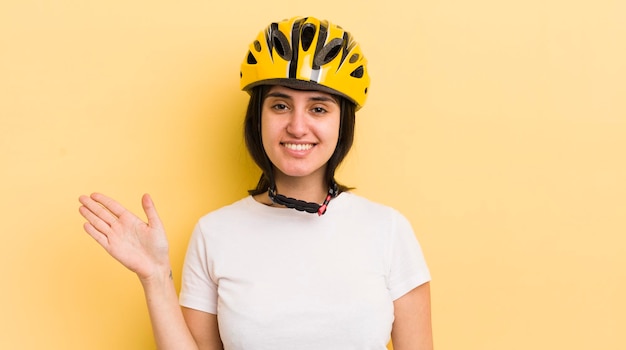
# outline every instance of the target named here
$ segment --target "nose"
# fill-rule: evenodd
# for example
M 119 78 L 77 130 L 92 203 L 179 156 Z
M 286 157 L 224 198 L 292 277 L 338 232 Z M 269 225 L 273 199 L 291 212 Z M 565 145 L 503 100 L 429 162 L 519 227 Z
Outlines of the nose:
M 286 130 L 289 134 L 295 137 L 301 137 L 305 135 L 308 131 L 308 124 L 307 120 L 306 111 L 300 108 L 295 108 L 291 114 Z

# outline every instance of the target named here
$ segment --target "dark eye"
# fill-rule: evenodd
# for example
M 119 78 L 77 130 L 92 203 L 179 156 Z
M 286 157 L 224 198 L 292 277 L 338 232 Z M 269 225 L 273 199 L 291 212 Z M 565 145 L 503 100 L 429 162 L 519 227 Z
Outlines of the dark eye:
M 321 107 L 315 107 L 312 109 L 314 113 L 321 114 L 325 113 L 328 111 L 325 108 Z
M 277 103 L 279 104 L 274 104 L 272 107 L 272 109 L 280 111 L 285 110 L 288 108 L 285 104 L 283 104 Z

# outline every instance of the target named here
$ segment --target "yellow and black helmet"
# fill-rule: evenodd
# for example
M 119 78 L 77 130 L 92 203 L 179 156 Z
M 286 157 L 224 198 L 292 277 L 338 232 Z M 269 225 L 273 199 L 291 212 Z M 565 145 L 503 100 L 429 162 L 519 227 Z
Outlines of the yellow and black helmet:
M 242 90 L 247 91 L 258 85 L 284 85 L 292 88 L 306 90 L 319 90 L 344 96 L 356 104 L 357 109 L 364 105 L 370 80 L 367 69 L 367 61 L 361 51 L 360 46 L 347 31 L 334 24 L 311 17 L 295 17 L 288 20 L 270 24 L 251 44 L 248 52 L 241 66 L 241 78 L 240 83 Z

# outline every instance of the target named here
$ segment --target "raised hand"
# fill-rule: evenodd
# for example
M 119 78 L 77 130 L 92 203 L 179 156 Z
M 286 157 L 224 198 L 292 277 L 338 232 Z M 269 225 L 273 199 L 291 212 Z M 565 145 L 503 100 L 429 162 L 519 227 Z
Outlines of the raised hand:
M 146 194 L 142 197 L 142 205 L 148 221 L 147 223 L 143 221 L 114 200 L 102 194 L 95 193 L 90 196 L 80 196 L 79 201 L 82 205 L 79 209 L 80 214 L 88 221 L 84 224 L 84 230 L 91 236 L 112 256 L 129 269 L 134 272 L 143 280 L 147 280 L 158 274 L 162 275 L 164 271 L 170 271 L 167 239 L 161 222 L 151 197 Z

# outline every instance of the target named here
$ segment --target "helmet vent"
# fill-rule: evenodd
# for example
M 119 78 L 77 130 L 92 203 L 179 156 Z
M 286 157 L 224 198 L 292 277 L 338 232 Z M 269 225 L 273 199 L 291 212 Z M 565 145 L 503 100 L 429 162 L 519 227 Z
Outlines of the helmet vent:
M 364 70 L 363 66 L 360 66 L 354 70 L 350 75 L 351 76 L 357 78 L 362 78 L 364 74 Z
M 343 45 L 343 39 L 335 38 L 322 48 L 316 55 L 314 62 L 314 66 L 321 66 L 326 64 L 332 61 L 340 52 Z
M 247 59 L 247 63 L 250 64 L 256 64 L 257 62 L 257 61 L 251 51 L 249 51 L 248 54 Z
M 276 51 L 280 57 L 287 61 L 291 60 L 292 53 L 290 45 L 288 40 L 282 32 L 278 31 L 274 31 L 272 34 L 273 41 L 273 45 Z
M 353 64 L 354 63 L 359 59 L 359 54 L 356 54 L 356 53 L 352 55 L 349 60 L 349 63 Z
M 316 31 L 316 26 L 310 23 L 306 23 L 302 29 L 301 34 L 301 38 L 302 48 L 304 51 L 308 51 L 313 41 Z
M 254 44 L 254 47 L 257 52 L 261 52 L 262 47 L 261 46 L 260 42 L 257 40 L 255 40 L 253 46 Z

